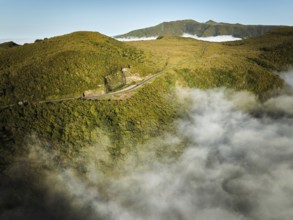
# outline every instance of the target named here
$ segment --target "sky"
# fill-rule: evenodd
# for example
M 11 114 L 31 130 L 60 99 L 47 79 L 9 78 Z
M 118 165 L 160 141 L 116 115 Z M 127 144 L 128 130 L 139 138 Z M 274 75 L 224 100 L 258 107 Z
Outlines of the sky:
M 220 22 L 251 24 L 278 25 L 293 25 L 293 0 L 182 0 L 95 0 L 0 0 L 0 40 L 17 39 L 33 39 L 56 36 L 80 30 L 95 31 L 111 36 L 125 33 L 135 29 L 143 28 L 155 25 L 165 21 L 169 21 L 187 19 L 192 19 L 201 22 L 205 22 L 210 19 Z

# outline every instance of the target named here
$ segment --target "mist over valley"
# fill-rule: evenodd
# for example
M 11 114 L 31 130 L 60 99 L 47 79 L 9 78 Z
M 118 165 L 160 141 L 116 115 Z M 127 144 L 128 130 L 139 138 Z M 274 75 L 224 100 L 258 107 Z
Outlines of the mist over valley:
M 291 220 L 293 216 L 292 206 L 293 200 L 293 144 L 293 30 L 291 26 L 231 24 L 211 21 L 202 23 L 191 20 L 166 22 L 150 28 L 136 30 L 124 35 L 112 37 L 93 31 L 79 31 L 60 36 L 38 39 L 33 43 L 21 45 L 11 42 L 0 44 L 0 219 L 6 220 L 53 220 L 163 220 Z

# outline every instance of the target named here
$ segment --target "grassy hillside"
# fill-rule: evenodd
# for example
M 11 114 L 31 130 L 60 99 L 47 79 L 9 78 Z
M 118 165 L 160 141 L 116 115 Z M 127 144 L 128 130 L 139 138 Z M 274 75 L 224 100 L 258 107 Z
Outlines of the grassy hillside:
M 235 42 L 217 43 L 212 43 L 176 37 L 164 37 L 158 40 L 152 41 L 128 42 L 128 44 L 146 51 L 153 51 L 162 57 L 161 62 L 167 63 L 167 66 L 174 66 L 177 77 L 181 84 L 199 88 L 210 88 L 222 86 L 238 90 L 242 89 L 249 90 L 261 96 L 267 92 L 274 89 L 281 88 L 283 83 L 281 79 L 272 72 L 275 71 L 283 70 L 293 63 L 292 45 L 293 41 L 292 27 L 278 29 L 260 37 Z M 206 50 L 202 58 L 196 61 L 196 57 L 206 46 Z
M 124 67 L 131 66 L 132 72 L 142 75 L 148 74 L 155 71 L 157 67 L 152 63 L 148 62 L 146 56 L 143 51 L 137 49 L 100 34 L 92 32 L 77 32 L 71 34 L 44 40 L 32 44 L 28 44 L 3 51 L 0 55 L 0 104 L 14 102 L 18 100 L 27 100 L 32 101 L 63 97 L 81 96 L 83 91 L 97 88 L 98 85 L 104 84 L 104 77 L 115 74 Z
M 257 57 L 252 59 L 255 63 L 261 66 L 273 70 L 280 71 L 285 70 L 292 67 L 293 61 L 293 27 L 284 27 L 279 29 L 274 30 L 268 33 L 263 36 L 250 39 L 246 40 L 241 43 L 243 43 L 242 47 L 246 47 L 258 51 Z M 229 44 L 232 46 L 237 44 L 236 42 Z
M 141 68 L 140 74 L 155 73 L 156 69 L 171 68 L 156 79 L 137 90 L 130 92 L 129 98 L 120 100 L 108 99 L 101 101 L 77 100 L 52 104 L 48 103 L 31 104 L 0 109 L 0 170 L 5 168 L 15 157 L 26 151 L 26 143 L 29 135 L 34 134 L 39 139 L 46 141 L 44 147 L 49 152 L 53 151 L 68 163 L 85 148 L 90 145 L 96 146 L 98 152 L 106 149 L 112 159 L 121 158 L 130 151 L 135 151 L 135 146 L 172 129 L 172 122 L 180 116 L 181 107 L 176 100 L 175 91 L 176 85 L 197 88 L 211 88 L 224 86 L 236 90 L 249 90 L 262 97 L 269 92 L 282 87 L 284 82 L 272 71 L 285 68 L 293 64 L 291 47 L 293 41 L 292 28 L 283 28 L 261 37 L 236 42 L 220 43 L 212 43 L 177 37 L 164 37 L 158 40 L 151 41 L 122 43 L 95 33 L 81 32 L 54 38 L 29 45 L 13 48 L 1 55 L 1 75 L 2 85 L 13 85 L 11 99 L 17 100 L 17 97 L 40 98 L 51 96 L 58 96 L 79 93 L 88 88 L 102 82 L 103 76 L 129 63 L 137 68 Z
M 192 35 L 196 35 L 200 37 L 204 37 L 222 35 L 233 35 L 234 37 L 245 38 L 258 36 L 263 34 L 271 30 L 278 28 L 280 26 L 247 25 L 237 24 L 218 23 L 211 20 L 205 23 L 201 23 L 193 20 L 181 20 L 179 21 L 165 22 L 155 26 L 147 28 L 132 31 L 128 33 L 116 36 L 117 38 L 140 37 L 165 36 L 180 36 L 185 33 L 191 34 Z

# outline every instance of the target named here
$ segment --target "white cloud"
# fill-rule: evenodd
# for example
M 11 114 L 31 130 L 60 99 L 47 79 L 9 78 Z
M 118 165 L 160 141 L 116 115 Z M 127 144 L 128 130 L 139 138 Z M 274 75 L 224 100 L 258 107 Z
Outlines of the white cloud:
M 262 220 L 278 219 L 283 220 L 291 220 L 293 216 L 292 204 L 293 200 L 293 119 L 288 110 L 280 117 L 263 113 L 254 117 L 253 110 L 265 112 L 269 101 L 262 103 L 252 94 L 247 92 L 235 92 L 223 89 L 209 90 L 205 91 L 190 89 L 179 89 L 177 98 L 183 102 L 189 103 L 183 106 L 188 106 L 183 116 L 174 124 L 175 132 L 152 140 L 145 144 L 136 146 L 131 154 L 120 161 L 116 161 L 110 173 L 103 173 L 98 167 L 101 157 L 105 157 L 101 146 L 92 146 L 79 154 L 77 167 L 73 160 L 68 166 L 61 169 L 45 170 L 41 180 L 45 181 L 47 188 L 51 193 L 45 199 L 52 202 L 41 207 L 42 212 L 57 219 L 75 219 L 144 220 L 178 219 L 189 220 L 249 220 L 253 219 Z M 49 168 L 53 157 L 52 152 L 47 153 L 43 150 L 35 150 L 30 155 L 30 161 L 37 161 Z M 11 219 L 17 219 L 17 213 L 23 214 L 23 219 L 29 219 L 26 210 L 36 210 L 35 202 L 21 204 L 23 209 L 18 208 L 18 212 L 10 211 Z M 171 155 L 177 150 L 183 152 L 180 156 L 171 160 L 167 157 L 158 158 L 157 153 L 163 150 Z M 276 105 L 270 105 L 270 111 L 278 114 L 282 110 Z M 63 204 L 68 206 L 53 213 L 46 213 Z M 293 98 L 289 94 L 285 101 L 291 103 Z M 81 173 L 76 171 L 81 167 L 85 170 Z M 292 111 L 292 106 L 286 107 Z M 21 166 L 22 174 L 25 168 Z M 16 174 L 12 172 L 14 179 Z
M 293 88 L 293 70 L 289 70 L 291 71 L 287 71 L 285 72 L 279 73 L 279 75 L 282 79 L 286 81 L 287 84 Z
M 213 42 L 218 42 L 235 41 L 242 40 L 241 38 L 237 38 L 232 36 L 233 35 L 223 35 L 207 37 L 198 37 L 197 35 L 193 35 L 186 33 L 185 33 L 181 36 L 184 37 L 189 38 L 193 38 L 199 40 Z
M 273 97 L 267 100 L 264 104 L 267 110 L 271 111 L 275 111 L 276 109 L 280 112 L 291 114 L 293 115 L 293 100 L 292 96 L 293 92 L 293 71 L 291 70 L 289 71 L 278 73 L 278 74 L 285 82 L 287 84 L 286 93 L 275 97 Z
M 151 37 L 140 37 L 142 38 L 134 37 L 120 38 L 113 38 L 120 41 L 144 41 L 151 40 L 155 40 L 158 38 L 155 36 Z
M 213 37 L 198 37 L 198 36 L 185 33 L 181 36 L 184 37 L 189 38 L 193 38 L 199 40 L 207 41 L 212 42 L 221 42 L 232 41 L 243 40 L 240 38 L 236 38 L 231 35 L 211 36 Z M 116 40 L 123 41 L 137 41 L 152 40 L 156 40 L 158 36 L 155 36 L 151 37 L 143 37 L 139 38 L 135 37 L 121 38 L 115 38 Z

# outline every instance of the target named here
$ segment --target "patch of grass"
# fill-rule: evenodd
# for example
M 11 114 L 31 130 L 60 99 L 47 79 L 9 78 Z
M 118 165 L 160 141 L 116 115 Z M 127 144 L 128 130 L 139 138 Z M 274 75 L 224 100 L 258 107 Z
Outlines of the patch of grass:
M 194 88 L 207 89 L 211 88 L 224 87 L 236 90 L 247 90 L 252 92 L 257 95 L 261 96 L 273 90 L 282 88 L 283 82 L 278 76 L 266 71 L 261 71 L 249 70 L 246 72 L 234 72 L 230 70 L 212 68 L 207 72 L 197 72 L 197 70 L 184 69 L 180 69 L 176 70 L 177 74 L 182 77 L 189 87 Z

